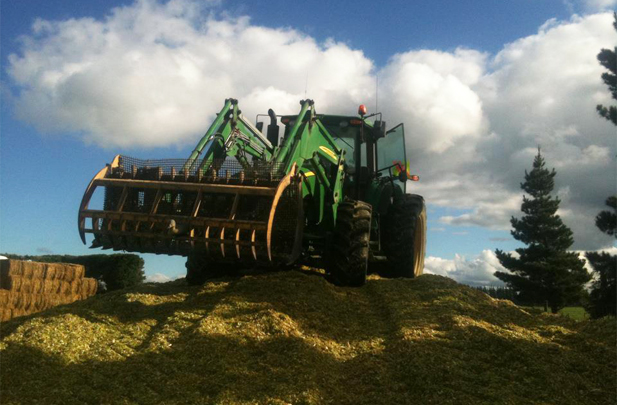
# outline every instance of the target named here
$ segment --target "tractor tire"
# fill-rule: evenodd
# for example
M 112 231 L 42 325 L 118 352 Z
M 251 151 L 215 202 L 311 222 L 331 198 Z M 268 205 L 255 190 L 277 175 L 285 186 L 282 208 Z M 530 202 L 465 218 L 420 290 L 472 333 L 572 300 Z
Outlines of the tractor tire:
M 202 285 L 209 279 L 221 277 L 234 274 L 236 266 L 225 263 L 216 263 L 207 261 L 207 256 L 205 251 L 201 250 L 194 250 L 189 253 L 185 266 L 187 270 L 186 276 L 186 280 L 189 285 Z
M 361 286 L 366 283 L 372 210 L 371 205 L 360 201 L 347 200 L 339 204 L 337 214 L 337 222 L 334 230 L 332 243 L 327 256 L 327 271 L 332 282 L 340 286 Z
M 423 273 L 426 248 L 426 209 L 423 197 L 416 195 L 405 194 L 395 198 L 392 205 L 383 220 L 381 232 L 382 244 L 382 250 L 387 259 L 386 263 L 380 266 L 379 272 L 382 277 L 395 277 L 413 278 L 419 276 Z

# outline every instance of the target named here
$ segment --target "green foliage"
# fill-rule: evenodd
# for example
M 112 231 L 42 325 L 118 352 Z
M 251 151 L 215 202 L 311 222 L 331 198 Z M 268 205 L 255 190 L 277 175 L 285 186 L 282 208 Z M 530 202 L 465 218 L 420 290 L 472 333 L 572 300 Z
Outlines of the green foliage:
M 511 288 L 507 287 L 500 287 L 481 286 L 475 288 L 485 293 L 493 298 L 498 299 L 506 299 L 512 301 L 513 303 L 520 304 L 519 298 L 515 290 Z
M 591 252 L 587 252 L 586 256 L 590 265 L 596 273 L 595 279 L 589 295 L 589 302 L 587 309 L 593 318 L 597 318 L 609 315 L 616 316 L 617 264 L 617 256 L 606 253 Z M 596 226 L 603 232 L 609 235 L 617 237 L 617 196 L 611 196 L 606 201 L 606 205 L 613 209 L 606 211 L 602 211 L 596 217 Z
M 107 255 L 103 254 L 79 256 L 63 255 L 22 256 L 11 254 L 3 254 L 9 258 L 23 260 L 29 260 L 54 263 L 67 263 L 80 264 L 84 266 L 86 271 L 86 277 L 94 278 L 105 282 L 108 291 L 121 289 L 138 285 L 145 280 L 145 275 L 143 270 L 144 262 L 142 258 L 133 254 L 117 254 Z
M 616 316 L 616 302 L 617 298 L 616 294 L 617 286 L 616 280 L 617 270 L 617 256 L 611 255 L 605 252 L 600 253 L 596 252 L 587 252 L 586 255 L 589 263 L 596 273 L 596 277 L 589 295 L 589 303 L 587 309 L 593 318 L 597 318 L 609 315 Z
M 520 187 L 532 197 L 524 196 L 521 209 L 524 215 L 521 219 L 512 217 L 511 222 L 513 228 L 511 232 L 514 238 L 524 243 L 528 247 L 516 249 L 518 257 L 497 249 L 496 254 L 500 262 L 510 272 L 496 272 L 495 275 L 516 291 L 521 302 L 543 303 L 548 302 L 552 312 L 556 313 L 567 304 L 578 301 L 584 294 L 584 285 L 591 279 L 584 267 L 584 262 L 578 258 L 578 253 L 566 251 L 573 243 L 572 232 L 555 212 L 559 209 L 560 199 L 551 196 L 554 185 L 555 170 L 550 171 L 545 168 L 545 162 L 539 150 L 530 173 L 525 172 L 525 180 Z
M 613 209 L 612 210 L 606 211 L 601 211 L 596 217 L 595 222 L 597 227 L 603 232 L 609 235 L 617 237 L 617 196 L 609 196 L 606 201 L 606 205 Z
M 606 68 L 609 72 L 606 72 L 601 75 L 602 79 L 609 89 L 613 99 L 617 100 L 617 47 L 615 51 L 606 49 L 602 49 L 597 56 L 597 58 L 601 65 Z M 597 105 L 596 108 L 600 116 L 601 116 L 610 121 L 617 126 L 617 106 L 609 106 Z M 614 21 L 613 25 L 617 31 L 617 13 L 614 13 Z

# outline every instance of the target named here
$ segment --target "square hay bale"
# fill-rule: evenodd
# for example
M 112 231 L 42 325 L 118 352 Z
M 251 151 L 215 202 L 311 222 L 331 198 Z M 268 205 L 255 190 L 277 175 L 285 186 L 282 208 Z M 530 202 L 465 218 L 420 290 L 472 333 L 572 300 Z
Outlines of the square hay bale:
M 10 296 L 10 291 L 2 289 L 0 289 L 0 307 L 7 307 L 9 302 Z
M 84 282 L 83 286 L 85 290 L 86 291 L 84 291 L 87 296 L 91 296 L 95 295 L 97 290 L 98 284 L 97 280 L 93 278 L 83 278 Z
M 22 261 L 14 260 L 11 259 L 7 260 L 0 260 L 0 280 L 8 276 L 20 276 L 23 274 L 22 269 Z
M 64 278 L 65 267 L 61 264 L 57 263 L 47 263 L 45 267 L 45 273 L 44 278 L 49 280 L 60 279 Z
M 43 293 L 46 294 L 57 294 L 61 284 L 61 280 L 53 279 L 55 280 L 44 280 L 43 285 L 44 283 L 43 289 Z
M 72 283 L 64 280 L 59 280 L 60 282 L 58 293 L 61 294 L 65 295 L 67 294 L 71 294 L 72 290 Z
M 19 292 L 23 293 L 32 294 L 33 280 L 28 278 L 22 278 L 20 287 Z
M 36 262 L 27 262 L 30 266 L 31 270 L 31 277 L 29 278 L 36 279 L 41 279 L 45 276 L 46 263 Z
M 4 277 L 3 277 L 0 283 L 0 287 L 7 290 L 14 291 L 19 291 L 21 290 L 21 286 L 24 279 L 24 277 L 23 276 L 15 275 L 9 275 Z
M 14 305 L 14 309 L 20 309 L 24 310 L 28 308 L 30 305 L 32 301 L 32 296 L 34 295 L 27 293 L 18 293 L 16 301 L 16 305 Z
M 83 279 L 81 280 L 73 280 L 71 283 L 71 294 L 75 295 L 76 294 L 81 294 L 82 289 Z
M 40 278 L 35 278 L 31 280 L 31 292 L 34 294 L 39 294 L 43 293 L 44 279 Z
M 63 276 L 58 278 L 60 278 L 68 282 L 73 282 L 71 281 L 83 279 L 85 272 L 85 267 L 81 265 L 73 264 L 61 264 Z
M 35 267 L 33 264 L 36 262 L 26 261 L 22 261 L 21 265 L 21 269 L 22 273 L 21 276 L 25 278 L 31 278 L 33 274 L 33 270 Z
M 12 317 L 12 309 L 8 308 L 0 308 L 0 322 L 4 322 L 10 320 Z
M 85 268 L 83 265 L 71 264 L 73 265 L 69 265 L 74 268 L 74 278 L 77 279 L 81 279 L 85 277 Z

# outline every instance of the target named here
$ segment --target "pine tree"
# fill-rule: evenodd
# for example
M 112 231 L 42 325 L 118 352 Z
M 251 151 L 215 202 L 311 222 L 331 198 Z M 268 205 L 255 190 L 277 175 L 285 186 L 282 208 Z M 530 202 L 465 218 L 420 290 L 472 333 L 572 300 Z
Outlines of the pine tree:
M 590 265 L 594 269 L 596 276 L 589 297 L 589 303 L 587 310 L 593 318 L 597 318 L 608 315 L 616 315 L 617 310 L 616 306 L 617 294 L 617 256 L 609 254 L 605 252 L 600 253 L 596 252 L 587 252 L 586 256 Z M 596 217 L 596 226 L 603 232 L 617 238 L 617 196 L 611 196 L 606 200 L 606 204 L 613 210 L 600 212 Z
M 550 171 L 545 168 L 545 162 L 538 148 L 538 154 L 535 158 L 531 172 L 525 171 L 525 180 L 520 186 L 531 198 L 524 196 L 521 208 L 524 215 L 521 219 L 511 217 L 512 233 L 514 238 L 524 243 L 528 247 L 516 249 L 518 257 L 497 249 L 496 254 L 500 262 L 510 272 L 496 272 L 495 275 L 518 293 L 521 300 L 527 302 L 547 302 L 553 313 L 570 303 L 578 301 L 584 292 L 584 285 L 591 278 L 584 267 L 584 261 L 580 260 L 575 252 L 566 251 L 573 243 L 572 231 L 565 225 L 556 213 L 560 203 L 559 198 L 550 196 L 554 186 L 555 170 Z
M 602 74 L 601 77 L 604 82 L 608 87 L 614 100 L 617 100 L 617 48 L 614 49 L 616 50 L 602 49 L 597 56 L 599 63 L 609 71 Z M 596 108 L 600 116 L 601 116 L 610 121 L 617 126 L 617 106 L 610 106 L 606 107 L 602 105 L 597 105 Z M 613 25 L 616 31 L 617 29 L 617 11 L 614 15 L 614 20 Z

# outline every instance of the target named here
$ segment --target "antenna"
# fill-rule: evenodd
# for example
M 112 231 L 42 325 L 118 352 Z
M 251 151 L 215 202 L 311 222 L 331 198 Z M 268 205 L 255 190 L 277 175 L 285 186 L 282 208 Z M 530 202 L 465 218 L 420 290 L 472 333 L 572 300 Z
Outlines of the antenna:
M 375 80 L 375 112 L 376 114 L 379 110 L 378 109 L 378 76 L 376 73 Z

